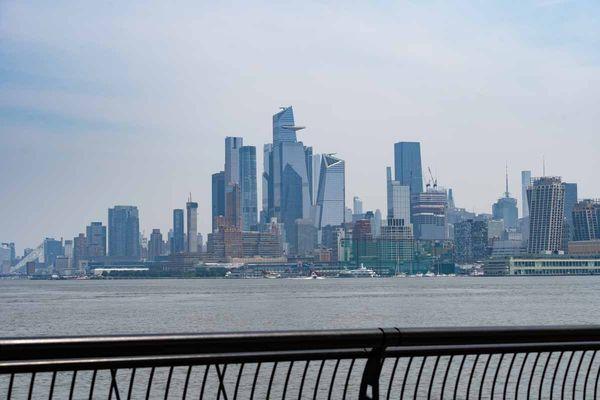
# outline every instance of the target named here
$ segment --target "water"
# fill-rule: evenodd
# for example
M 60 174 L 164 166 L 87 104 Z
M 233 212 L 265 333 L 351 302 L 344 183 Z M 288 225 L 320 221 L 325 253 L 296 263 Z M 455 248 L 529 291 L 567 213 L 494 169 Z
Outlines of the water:
M 121 280 L 99 281 L 0 281 L 0 336 L 80 335 L 101 334 L 231 331 L 383 327 L 600 324 L 600 304 L 597 300 L 600 287 L 600 276 L 579 277 L 435 278 L 340 279 L 311 280 L 269 279 L 247 280 Z

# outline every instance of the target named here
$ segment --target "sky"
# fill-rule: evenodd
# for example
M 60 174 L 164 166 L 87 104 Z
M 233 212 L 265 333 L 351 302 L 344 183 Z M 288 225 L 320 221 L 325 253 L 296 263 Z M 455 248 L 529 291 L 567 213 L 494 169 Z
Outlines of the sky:
M 139 206 L 142 230 L 148 235 L 153 227 L 168 232 L 173 208 L 184 208 L 189 192 L 199 204 L 199 231 L 210 231 L 210 176 L 224 167 L 224 136 L 243 136 L 245 145 L 256 145 L 260 176 L 263 144 L 271 142 L 271 116 L 282 106 L 294 105 L 296 123 L 308 127 L 298 135 L 318 153 L 334 152 L 346 161 L 346 204 L 351 206 L 353 196 L 360 196 L 366 209 L 385 209 L 385 167 L 393 164 L 393 142 L 421 141 L 424 170 L 429 167 L 440 185 L 453 188 L 457 206 L 488 213 L 492 204 L 504 191 L 505 164 L 509 167 L 510 191 L 520 200 L 520 170 L 532 169 L 534 176 L 542 174 L 542 158 L 546 159 L 546 173 L 579 184 L 579 197 L 600 197 L 600 3 L 596 1 L 527 0 L 519 1 L 375 1 L 371 2 L 283 1 L 118 1 L 90 2 L 57 0 L 30 2 L 0 0 L 0 242 L 15 241 L 18 249 L 36 246 L 46 237 L 71 239 L 91 221 L 107 221 L 107 209 L 115 204 Z

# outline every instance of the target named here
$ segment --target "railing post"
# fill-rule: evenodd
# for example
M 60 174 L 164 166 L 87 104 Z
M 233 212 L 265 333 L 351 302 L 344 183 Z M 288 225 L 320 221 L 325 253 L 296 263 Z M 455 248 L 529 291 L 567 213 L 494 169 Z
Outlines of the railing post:
M 361 381 L 359 395 L 359 400 L 379 400 L 379 380 L 384 358 L 384 353 L 385 347 L 381 347 L 377 347 L 372 349 L 367 360 Z

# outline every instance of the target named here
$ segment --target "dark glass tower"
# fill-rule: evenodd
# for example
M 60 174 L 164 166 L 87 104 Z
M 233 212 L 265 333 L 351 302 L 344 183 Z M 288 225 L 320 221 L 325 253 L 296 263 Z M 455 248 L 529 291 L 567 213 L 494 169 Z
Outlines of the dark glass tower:
M 402 186 L 409 186 L 411 195 L 423 192 L 423 184 L 421 160 L 420 146 L 420 142 L 399 142 L 394 145 L 395 181 L 399 181 Z
M 242 215 L 242 229 L 247 232 L 256 228 L 258 215 L 257 200 L 257 185 L 256 162 L 256 147 L 252 146 L 242 146 L 240 149 L 239 159 L 240 163 L 240 170 L 239 174 L 240 178 L 241 203 Z
M 137 207 L 133 206 L 116 206 L 108 210 L 108 247 L 109 255 L 113 257 L 132 257 L 139 258 L 140 254 L 139 221 L 139 216 Z
M 215 221 L 217 216 L 225 216 L 225 171 L 221 171 L 212 175 L 212 227 L 213 233 L 216 229 Z
M 173 209 L 173 236 L 171 244 L 171 254 L 176 254 L 185 252 L 184 229 L 184 213 L 183 209 Z

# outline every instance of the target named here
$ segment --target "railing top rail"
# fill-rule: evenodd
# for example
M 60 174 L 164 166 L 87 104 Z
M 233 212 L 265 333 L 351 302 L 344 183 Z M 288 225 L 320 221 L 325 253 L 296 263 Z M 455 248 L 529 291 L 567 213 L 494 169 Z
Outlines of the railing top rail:
M 389 328 L 342 330 L 255 332 L 187 334 L 173 334 L 63 337 L 13 338 L 0 339 L 0 361 L 36 360 L 101 357 L 134 357 L 239 353 L 326 350 L 362 349 L 377 347 L 417 347 L 501 344 L 600 342 L 600 326 L 523 326 L 515 327 L 423 328 Z

